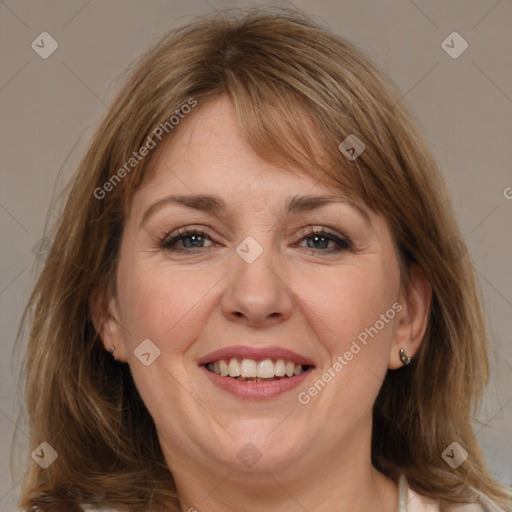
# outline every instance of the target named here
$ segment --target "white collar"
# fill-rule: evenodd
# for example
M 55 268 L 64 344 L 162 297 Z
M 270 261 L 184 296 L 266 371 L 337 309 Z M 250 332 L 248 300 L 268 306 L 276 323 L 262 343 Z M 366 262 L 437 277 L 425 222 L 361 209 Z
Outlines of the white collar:
M 430 500 L 408 488 L 407 480 L 405 474 L 401 473 L 398 482 L 398 505 L 397 512 L 408 512 L 408 502 L 414 501 L 412 508 L 409 512 L 413 512 L 421 510 L 427 512 L 439 512 L 439 507 L 435 500 Z M 473 489 L 479 497 L 479 503 L 453 505 L 453 510 L 461 512 L 506 512 L 504 509 L 498 506 L 490 499 L 477 490 Z M 422 508 L 416 508 L 417 504 Z
M 407 512 L 407 481 L 405 476 L 402 472 L 399 477 L 398 486 L 398 505 L 397 512 Z

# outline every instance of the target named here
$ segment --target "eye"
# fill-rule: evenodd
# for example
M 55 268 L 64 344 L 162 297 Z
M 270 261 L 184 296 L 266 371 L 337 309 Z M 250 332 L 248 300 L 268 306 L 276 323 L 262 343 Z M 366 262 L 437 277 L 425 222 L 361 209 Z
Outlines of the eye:
M 199 229 L 190 227 L 181 228 L 175 232 L 165 236 L 160 242 L 160 247 L 166 251 L 178 253 L 187 253 L 200 252 L 201 250 L 213 245 L 213 241 L 207 233 Z M 329 231 L 323 227 L 310 229 L 301 239 L 298 245 L 304 247 L 303 242 L 306 242 L 306 247 L 316 252 L 324 254 L 337 253 L 352 249 L 352 244 L 347 237 L 343 237 Z
M 166 236 L 160 243 L 160 246 L 164 249 L 171 252 L 193 252 L 205 248 L 205 242 L 212 242 L 211 238 L 203 231 L 191 228 L 181 228 L 176 232 Z M 182 247 L 178 246 L 181 242 Z
M 352 249 L 352 243 L 346 238 L 330 232 L 323 227 L 321 228 L 313 228 L 301 239 L 301 243 L 306 241 L 306 247 L 322 253 L 338 253 L 343 251 Z

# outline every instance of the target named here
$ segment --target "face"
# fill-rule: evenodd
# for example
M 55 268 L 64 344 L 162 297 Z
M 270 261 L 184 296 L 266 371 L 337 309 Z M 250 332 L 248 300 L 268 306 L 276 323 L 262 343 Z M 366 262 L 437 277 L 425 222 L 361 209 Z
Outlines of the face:
M 399 367 L 397 348 L 408 308 L 400 288 L 400 275 L 391 235 L 383 218 L 353 205 L 341 192 L 305 175 L 293 175 L 257 157 L 241 134 L 232 104 L 224 97 L 205 105 L 185 119 L 173 139 L 160 148 L 153 172 L 134 196 L 123 236 L 118 267 L 116 296 L 112 298 L 107 333 L 102 336 L 107 350 L 114 344 L 118 358 L 128 363 L 143 400 L 156 424 L 159 438 L 171 470 L 187 463 L 212 470 L 231 468 L 241 472 L 291 471 L 369 450 L 372 406 L 388 368 Z

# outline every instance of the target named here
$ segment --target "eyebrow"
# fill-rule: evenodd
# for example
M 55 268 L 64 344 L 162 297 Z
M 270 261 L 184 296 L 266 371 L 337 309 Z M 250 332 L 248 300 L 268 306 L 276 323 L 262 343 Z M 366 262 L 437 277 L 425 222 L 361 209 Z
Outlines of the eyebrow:
M 141 228 L 151 216 L 164 207 L 170 204 L 180 205 L 188 208 L 206 212 L 218 217 L 222 216 L 228 210 L 225 202 L 220 196 L 203 194 L 188 194 L 184 195 L 169 195 L 153 203 L 145 212 L 140 223 Z M 349 197 L 324 195 L 319 196 L 307 195 L 297 195 L 290 198 L 286 203 L 284 215 L 303 213 L 315 210 L 329 204 L 336 203 L 346 204 L 354 208 L 361 214 L 368 225 L 372 227 L 372 222 L 368 211 Z

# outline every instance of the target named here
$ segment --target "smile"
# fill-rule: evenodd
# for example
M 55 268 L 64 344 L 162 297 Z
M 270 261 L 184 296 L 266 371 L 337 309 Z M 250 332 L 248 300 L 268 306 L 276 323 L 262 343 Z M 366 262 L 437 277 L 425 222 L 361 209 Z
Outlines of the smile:
M 315 368 L 312 360 L 285 348 L 277 347 L 258 348 L 245 346 L 232 346 L 212 352 L 200 359 L 198 363 L 208 380 L 221 390 L 242 399 L 260 399 L 276 397 L 302 384 L 311 374 Z
M 289 378 L 300 375 L 310 368 L 308 365 L 296 364 L 292 361 L 287 361 L 283 359 L 272 360 L 272 359 L 257 360 L 245 358 L 243 359 L 233 357 L 229 359 L 222 359 L 207 364 L 206 367 L 209 371 L 224 377 L 230 377 L 243 382 L 266 382 L 284 378 Z

